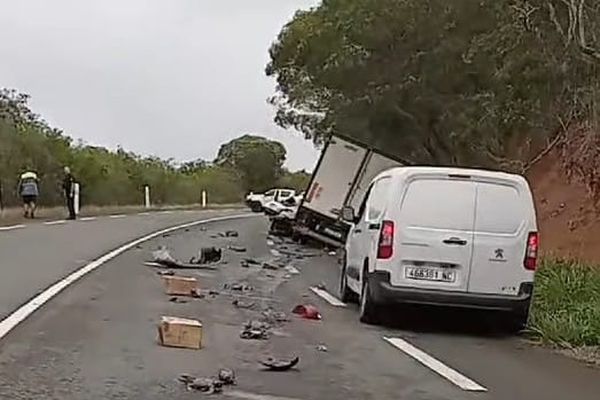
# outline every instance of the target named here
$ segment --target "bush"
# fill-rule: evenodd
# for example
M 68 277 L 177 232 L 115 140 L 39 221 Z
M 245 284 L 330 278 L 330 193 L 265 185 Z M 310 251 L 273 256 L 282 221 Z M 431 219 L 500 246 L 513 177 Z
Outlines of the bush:
M 576 346 L 595 346 L 600 345 L 600 267 L 567 260 L 545 259 L 536 275 L 536 284 L 530 324 L 530 328 L 534 335 L 544 342 L 556 344 L 567 347 Z

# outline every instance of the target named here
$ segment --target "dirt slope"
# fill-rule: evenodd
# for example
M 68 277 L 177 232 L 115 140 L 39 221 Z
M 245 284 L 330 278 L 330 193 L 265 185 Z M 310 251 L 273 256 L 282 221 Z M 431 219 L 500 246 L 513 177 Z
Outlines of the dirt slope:
M 560 146 L 548 154 L 530 169 L 527 176 L 534 193 L 541 237 L 542 253 L 564 257 L 575 258 L 590 262 L 600 263 L 600 210 L 593 199 L 589 186 L 584 183 L 590 181 L 588 171 L 596 171 L 595 164 L 598 157 L 581 157 L 577 152 L 587 148 L 587 144 L 578 139 L 569 140 L 569 144 Z M 574 166 L 572 161 L 575 154 L 578 160 L 584 160 L 584 169 L 579 165 Z

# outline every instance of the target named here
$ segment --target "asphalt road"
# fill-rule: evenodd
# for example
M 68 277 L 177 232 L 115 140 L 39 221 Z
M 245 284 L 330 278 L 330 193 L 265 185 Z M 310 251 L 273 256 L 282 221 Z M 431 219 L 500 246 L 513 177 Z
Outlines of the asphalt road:
M 534 400 L 597 399 L 600 392 L 600 372 L 547 350 L 531 346 L 521 338 L 503 336 L 495 331 L 493 321 L 474 314 L 441 313 L 435 310 L 389 310 L 390 318 L 384 328 L 359 324 L 355 306 L 335 307 L 308 289 L 320 283 L 331 293 L 335 293 L 339 270 L 335 257 L 323 254 L 290 261 L 301 273 L 289 276 L 287 271 L 269 271 L 258 267 L 240 268 L 239 260 L 246 257 L 267 261 L 280 256 L 277 251 L 307 251 L 291 245 L 267 242 L 267 224 L 262 217 L 214 223 L 152 240 L 119 256 L 61 293 L 0 341 L 0 399 L 196 399 L 204 395 L 188 391 L 176 378 L 182 373 L 210 377 L 221 367 L 235 368 L 238 380 L 237 386 L 225 388 L 224 398 L 276 400 L 313 399 L 416 399 L 423 400 L 460 399 Z M 161 222 L 108 220 L 92 226 L 68 225 L 54 232 L 39 226 L 40 246 L 47 250 L 58 245 L 44 266 L 51 271 L 30 287 L 40 288 L 80 265 L 79 259 L 88 260 L 132 237 L 194 216 L 173 215 L 156 216 Z M 219 295 L 180 304 L 170 302 L 154 269 L 143 264 L 152 249 L 165 244 L 179 257 L 188 258 L 202 246 L 213 245 L 224 247 L 230 244 L 245 246 L 249 251 L 245 254 L 225 251 L 225 263 L 215 272 L 189 272 L 199 279 L 203 288 L 219 290 Z M 291 316 L 291 320 L 274 329 L 270 340 L 249 341 L 238 338 L 244 321 L 260 317 L 260 311 L 268 306 L 288 313 L 298 303 L 317 305 L 324 317 L 321 321 L 308 321 Z M 165 348 L 157 344 L 156 325 L 162 314 L 199 319 L 204 323 L 204 349 L 196 351 Z M 486 393 L 467 392 L 383 340 L 384 337 L 400 338 L 486 388 Z M 8 236 L 0 236 L 3 275 L 18 274 L 21 282 L 34 282 L 21 276 L 25 270 L 31 277 L 37 270 L 30 264 L 5 268 L 6 250 L 13 252 L 12 260 L 44 260 L 44 255 L 33 256 L 38 250 L 15 237 L 10 248 L 4 242 Z M 297 369 L 282 373 L 261 370 L 257 360 L 267 355 L 284 356 L 299 355 L 301 360 Z M 230 303 L 240 294 L 223 289 L 224 283 L 246 282 L 255 288 L 246 294 L 255 304 L 255 310 L 237 309 Z M 238 229 L 240 238 L 214 238 L 214 232 Z M 327 353 L 316 350 L 320 344 L 327 346 Z M 0 292 L 10 287 L 2 280 Z M 69 245 L 76 237 L 79 247 Z

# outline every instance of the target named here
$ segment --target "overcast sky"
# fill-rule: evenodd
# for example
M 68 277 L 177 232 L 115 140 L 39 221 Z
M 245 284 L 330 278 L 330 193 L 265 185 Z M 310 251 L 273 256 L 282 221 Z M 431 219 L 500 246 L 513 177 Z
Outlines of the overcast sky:
M 213 159 L 221 143 L 244 133 L 257 133 L 282 141 L 288 149 L 288 166 L 293 169 L 313 167 L 317 154 L 310 143 L 296 133 L 282 131 L 272 122 L 273 110 L 265 101 L 274 91 L 274 82 L 263 75 L 268 58 L 268 48 L 282 27 L 298 8 L 309 8 L 316 0 L 0 0 L 0 87 L 15 88 L 32 96 L 32 107 L 54 126 L 61 128 L 69 135 L 89 143 L 114 148 L 119 144 L 128 150 L 178 160 Z

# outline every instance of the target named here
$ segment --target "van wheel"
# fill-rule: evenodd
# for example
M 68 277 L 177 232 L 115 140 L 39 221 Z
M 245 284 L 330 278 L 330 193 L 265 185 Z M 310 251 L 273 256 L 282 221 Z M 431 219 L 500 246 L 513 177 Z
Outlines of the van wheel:
M 356 303 L 358 299 L 357 295 L 349 288 L 347 283 L 346 264 L 346 258 L 344 255 L 343 262 L 341 273 L 339 291 L 339 295 L 342 302 L 347 303 Z
M 367 324 L 377 324 L 379 321 L 378 308 L 374 301 L 372 297 L 370 286 L 368 279 L 364 275 L 363 280 L 362 292 L 360 298 L 360 321 Z

